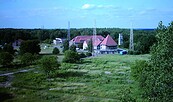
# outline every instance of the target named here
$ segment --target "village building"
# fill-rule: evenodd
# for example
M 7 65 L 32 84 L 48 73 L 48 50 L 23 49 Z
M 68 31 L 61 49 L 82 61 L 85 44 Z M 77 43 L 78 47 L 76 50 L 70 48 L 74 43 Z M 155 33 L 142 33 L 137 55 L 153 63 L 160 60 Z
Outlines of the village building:
M 80 44 L 82 44 L 84 50 L 88 48 L 88 43 L 92 38 L 92 42 L 94 39 L 93 38 L 95 37 L 91 36 L 76 36 L 76 37 L 72 39 L 69 43 L 70 47 L 72 45 L 76 45 L 74 46 L 79 47 Z M 103 39 L 105 38 L 100 35 L 98 35 L 94 38 L 96 38 L 96 40 L 101 41 L 105 40 Z
M 113 53 L 117 52 L 117 44 L 112 38 L 110 35 L 106 35 L 108 36 L 102 41 L 104 42 L 101 42 L 100 47 L 100 53 L 103 54 L 115 54 Z
M 74 46 L 79 47 L 79 46 L 81 43 L 83 48 L 81 49 L 86 50 L 88 48 L 88 44 L 91 39 L 92 39 L 93 48 L 95 53 L 100 54 L 115 54 L 113 53 L 117 52 L 117 44 L 112 38 L 110 35 L 106 35 L 108 36 L 105 38 L 100 35 L 96 35 L 95 37 L 93 36 L 77 36 L 70 41 L 69 43 L 70 47 L 72 45 L 76 45 Z
M 60 38 L 56 38 L 53 40 L 53 44 L 56 45 L 60 44 L 64 41 Z

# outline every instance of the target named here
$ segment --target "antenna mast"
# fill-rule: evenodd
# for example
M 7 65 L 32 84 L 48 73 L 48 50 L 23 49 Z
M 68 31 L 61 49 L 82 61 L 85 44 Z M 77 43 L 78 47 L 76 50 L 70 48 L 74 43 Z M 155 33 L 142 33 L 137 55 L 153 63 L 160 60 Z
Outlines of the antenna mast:
M 132 25 L 131 23 L 130 36 L 130 41 L 129 50 L 134 51 L 133 38 L 133 30 Z
M 96 41 L 96 20 L 94 20 L 94 24 L 93 33 L 93 42 L 92 40 L 93 46 L 93 55 L 95 53 L 94 49 L 95 51 L 94 46 L 94 45 Z M 96 47 L 96 49 L 97 49 L 97 48 Z
M 68 29 L 67 40 L 70 41 L 70 21 L 68 21 Z

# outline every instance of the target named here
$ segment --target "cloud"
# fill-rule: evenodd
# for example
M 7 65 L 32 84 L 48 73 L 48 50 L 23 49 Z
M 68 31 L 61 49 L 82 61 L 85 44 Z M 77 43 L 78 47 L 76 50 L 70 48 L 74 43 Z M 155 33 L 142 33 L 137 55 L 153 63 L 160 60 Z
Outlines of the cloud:
M 88 4 L 84 4 L 82 7 L 82 9 L 87 9 L 85 10 L 92 9 L 108 9 L 113 8 L 117 8 L 119 7 L 115 7 L 112 5 L 100 5 Z
M 82 7 L 82 9 L 91 9 L 95 7 L 95 5 L 91 4 L 84 4 Z

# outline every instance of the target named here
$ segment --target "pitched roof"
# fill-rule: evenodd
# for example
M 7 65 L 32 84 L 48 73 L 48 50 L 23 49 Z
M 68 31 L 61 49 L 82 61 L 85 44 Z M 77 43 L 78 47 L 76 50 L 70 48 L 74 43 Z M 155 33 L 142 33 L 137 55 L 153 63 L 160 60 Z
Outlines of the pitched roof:
M 110 35 L 107 35 L 107 36 L 103 41 L 101 44 L 101 45 L 112 46 L 116 46 L 117 44 L 112 38 Z
M 72 41 L 76 43 L 83 43 L 85 41 L 90 41 L 88 40 L 93 39 L 93 36 L 77 36 L 70 41 Z M 101 41 L 105 40 L 103 39 L 105 38 L 100 35 L 97 35 L 96 38 Z
M 100 45 L 101 41 L 99 40 L 95 40 L 97 41 L 93 42 L 93 45 L 96 46 Z

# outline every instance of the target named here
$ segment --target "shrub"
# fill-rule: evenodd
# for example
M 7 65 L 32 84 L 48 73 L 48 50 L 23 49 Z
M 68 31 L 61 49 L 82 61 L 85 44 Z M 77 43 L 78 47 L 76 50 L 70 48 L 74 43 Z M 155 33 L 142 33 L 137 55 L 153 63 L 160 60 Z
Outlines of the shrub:
M 35 54 L 39 54 L 39 53 L 41 50 L 39 43 L 39 41 L 35 40 L 30 40 L 26 41 L 23 41 L 20 46 L 19 48 L 20 50 L 20 54 L 23 54 L 29 52 L 27 53 Z
M 85 58 L 87 56 L 83 53 L 81 53 L 80 56 L 80 58 Z
M 71 45 L 69 49 L 72 51 L 76 52 L 76 46 L 75 45 Z
M 10 44 L 5 44 L 3 48 L 3 51 L 6 52 L 10 53 L 10 54 L 14 55 L 15 51 L 12 45 Z
M 0 64 L 4 66 L 7 66 L 11 64 L 14 58 L 13 57 L 10 53 L 6 52 L 1 52 L 0 55 Z
M 68 49 L 69 51 L 69 41 L 67 40 L 66 39 L 63 43 L 63 52 L 67 51 Z
M 88 57 L 92 56 L 92 53 L 91 52 L 87 52 L 86 55 Z
M 34 55 L 30 53 L 26 53 L 21 56 L 20 57 L 21 63 L 25 65 L 29 65 L 34 63 L 33 62 L 39 57 L 35 54 Z
M 172 35 L 173 29 L 173 22 L 167 27 L 161 24 L 163 23 L 161 21 L 158 27 L 156 36 L 157 40 L 157 43 L 152 47 L 151 52 L 151 59 L 147 62 L 140 61 L 135 63 L 136 64 L 131 67 L 132 71 L 132 74 L 135 79 L 139 84 L 139 86 L 138 84 L 139 90 L 144 98 L 148 99 L 148 101 L 155 102 L 172 102 L 173 100 L 173 93 L 172 95 L 173 89 L 173 76 L 172 78 L 173 72 L 173 51 L 172 53 L 173 47 L 173 33 Z
M 80 61 L 80 57 L 78 53 L 70 50 L 67 50 L 65 53 L 65 55 L 63 61 L 63 62 L 70 63 L 75 63 L 79 61 Z
M 44 56 L 40 59 L 39 63 L 40 61 L 40 65 L 46 75 L 49 77 L 50 73 L 51 73 L 59 68 L 60 65 L 57 60 L 57 57 L 53 56 Z
M 59 54 L 60 52 L 58 48 L 56 47 L 55 47 L 52 52 L 54 54 Z

